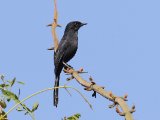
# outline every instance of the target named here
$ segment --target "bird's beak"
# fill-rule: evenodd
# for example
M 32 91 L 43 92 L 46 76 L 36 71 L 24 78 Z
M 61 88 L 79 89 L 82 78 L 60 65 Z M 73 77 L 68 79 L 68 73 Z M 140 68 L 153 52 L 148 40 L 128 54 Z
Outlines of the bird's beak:
M 82 25 L 80 26 L 87 25 L 87 23 L 82 23 Z

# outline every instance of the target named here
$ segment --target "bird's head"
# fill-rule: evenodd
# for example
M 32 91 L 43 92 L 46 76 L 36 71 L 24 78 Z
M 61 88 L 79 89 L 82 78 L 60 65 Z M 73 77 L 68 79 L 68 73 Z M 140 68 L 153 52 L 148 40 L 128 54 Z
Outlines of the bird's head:
M 82 23 L 78 21 L 71 21 L 73 22 L 68 23 L 66 27 L 66 30 L 71 30 L 78 31 L 80 27 L 84 26 L 82 25 L 87 25 L 87 23 Z

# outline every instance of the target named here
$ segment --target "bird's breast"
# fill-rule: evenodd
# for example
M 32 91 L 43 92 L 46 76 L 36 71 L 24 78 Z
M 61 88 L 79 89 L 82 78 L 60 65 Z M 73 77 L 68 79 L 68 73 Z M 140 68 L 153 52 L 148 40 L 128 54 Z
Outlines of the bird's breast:
M 64 61 L 67 62 L 75 56 L 73 55 L 75 55 L 78 48 L 78 36 L 77 38 L 73 37 L 75 38 L 69 41 L 69 45 L 67 47 L 65 52 Z

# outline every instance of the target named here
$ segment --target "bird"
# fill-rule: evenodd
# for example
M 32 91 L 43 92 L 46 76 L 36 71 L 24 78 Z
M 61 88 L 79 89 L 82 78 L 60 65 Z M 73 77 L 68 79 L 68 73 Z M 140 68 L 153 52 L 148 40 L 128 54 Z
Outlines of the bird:
M 56 51 L 54 51 L 54 62 L 55 70 L 54 68 L 55 78 L 55 82 L 54 87 L 55 87 L 53 95 L 54 99 L 54 102 L 53 103 L 56 108 L 58 104 L 58 88 L 55 88 L 59 86 L 60 75 L 63 68 L 64 67 L 65 67 L 63 63 L 66 63 L 72 59 L 75 55 L 78 48 L 78 31 L 82 26 L 87 25 L 87 23 L 83 23 L 79 21 L 72 21 L 67 24 L 65 29 L 64 34 L 60 42 Z

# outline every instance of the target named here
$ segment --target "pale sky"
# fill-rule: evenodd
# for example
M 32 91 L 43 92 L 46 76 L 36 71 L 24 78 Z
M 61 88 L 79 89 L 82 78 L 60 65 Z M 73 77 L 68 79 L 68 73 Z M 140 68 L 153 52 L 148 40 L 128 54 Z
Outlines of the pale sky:
M 158 118 L 160 103 L 159 88 L 160 82 L 160 58 L 159 54 L 160 50 L 160 19 L 159 15 L 160 7 L 159 8 L 160 2 L 157 0 L 111 0 L 113 1 L 105 0 L 96 1 L 76 0 L 63 0 L 58 1 L 59 17 L 59 23 L 63 27 L 56 29 L 60 40 L 62 36 L 66 25 L 69 21 L 78 20 L 89 24 L 79 30 L 79 47 L 76 55 L 69 63 L 76 69 L 83 67 L 88 74 L 81 75 L 87 80 L 91 75 L 96 83 L 106 87 L 105 89 L 111 91 L 115 94 L 121 96 L 127 93 L 129 101 L 127 102 L 131 108 L 134 103 L 136 107 L 136 111 L 133 115 L 135 120 L 155 120 Z M 50 28 L 46 27 L 46 25 L 51 23 L 53 18 L 53 1 L 51 0 L 46 1 L 32 0 L 12 0 L 14 1 L 1 0 L 0 3 L 0 34 L 0 74 L 4 74 L 8 80 L 15 77 L 20 81 L 27 83 L 21 90 L 21 99 L 39 90 L 46 88 L 53 87 L 54 81 L 53 52 L 45 50 L 54 44 L 53 43 Z M 73 80 L 68 85 L 75 87 L 83 93 L 93 106 L 94 111 L 90 109 L 79 94 L 77 94 L 74 90 L 70 90 L 72 97 L 63 89 L 60 90 L 60 99 L 57 110 L 53 105 L 52 91 L 47 92 L 34 97 L 26 102 L 30 107 L 35 101 L 40 103 L 39 109 L 35 112 L 36 120 L 59 120 L 65 116 L 69 116 L 76 113 L 80 113 L 82 115 L 81 120 L 96 120 L 100 119 L 117 120 L 124 120 L 124 118 L 118 115 L 115 111 L 115 109 L 109 109 L 108 105 L 112 103 L 98 95 L 96 99 L 91 97 L 92 92 L 87 92 L 83 90 L 83 87 Z M 25 116 L 15 110 L 8 116 L 10 120 L 31 120 L 30 116 Z M 62 72 L 60 84 L 63 85 L 66 83 L 66 76 Z M 13 104 L 12 102 L 8 107 L 8 110 Z

